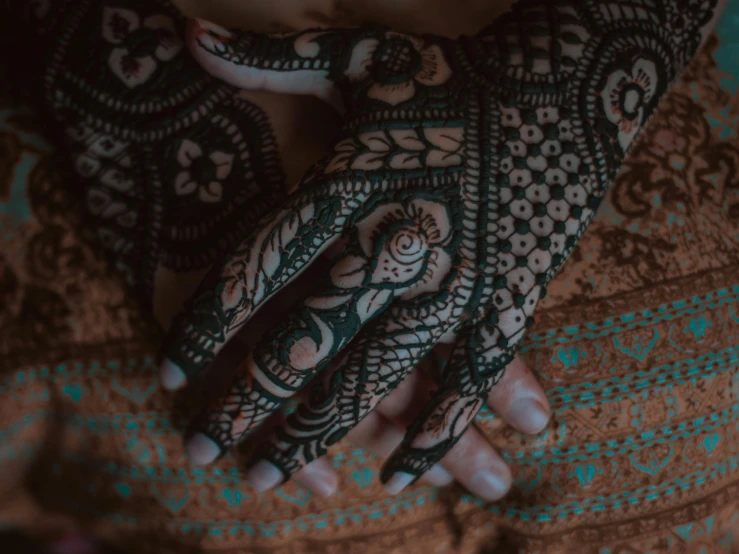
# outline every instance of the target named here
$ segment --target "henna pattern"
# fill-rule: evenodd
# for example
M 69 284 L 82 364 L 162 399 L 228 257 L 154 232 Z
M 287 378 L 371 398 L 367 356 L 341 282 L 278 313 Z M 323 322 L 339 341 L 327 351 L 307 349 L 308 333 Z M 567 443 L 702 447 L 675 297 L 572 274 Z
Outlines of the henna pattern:
M 26 6 L 25 18 L 32 18 L 42 71 L 44 104 L 61 126 L 96 234 L 129 284 L 134 285 L 148 304 L 154 295 L 155 274 L 160 267 L 176 272 L 206 269 L 228 251 L 285 196 L 285 178 L 270 124 L 262 110 L 239 94 L 241 90 L 212 78 L 188 55 L 184 41 L 185 19 L 169 1 L 49 1 L 41 0 Z
M 210 278 L 217 285 L 203 289 L 176 323 L 165 353 L 190 376 L 204 368 L 230 336 L 270 297 L 327 247 L 341 239 L 345 247 L 322 284 L 255 348 L 227 397 L 210 411 L 203 432 L 224 449 L 239 441 L 342 351 L 343 361 L 330 378 L 314 385 L 309 397 L 275 434 L 260 454 L 288 476 L 323 453 L 371 410 L 444 335 L 456 334 L 456 344 L 440 386 L 382 472 L 385 481 L 398 472 L 417 477 L 443 457 L 465 430 L 521 341 L 549 281 L 573 249 L 641 129 L 676 76 L 695 53 L 715 2 L 692 0 L 678 4 L 662 0 L 521 2 L 476 37 L 451 40 L 431 36 L 415 37 L 374 29 L 305 32 L 276 38 L 247 33 L 218 34 L 200 29 L 199 46 L 243 76 L 280 81 L 292 71 L 341 90 L 347 109 L 346 127 L 331 152 L 306 175 L 299 190 L 253 235 L 245 239 Z

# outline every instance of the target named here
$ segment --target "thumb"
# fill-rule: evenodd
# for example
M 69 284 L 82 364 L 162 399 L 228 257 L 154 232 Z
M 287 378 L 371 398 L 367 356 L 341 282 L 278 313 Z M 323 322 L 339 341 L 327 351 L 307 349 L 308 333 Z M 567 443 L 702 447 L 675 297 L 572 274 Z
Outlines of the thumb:
M 189 27 L 187 41 L 192 55 L 209 73 L 240 88 L 294 94 L 311 94 L 335 104 L 338 97 L 337 85 L 365 77 L 375 49 L 379 41 L 380 31 L 368 29 L 312 30 L 282 35 L 269 35 L 258 33 L 226 30 L 212 23 L 201 20 L 193 20 Z

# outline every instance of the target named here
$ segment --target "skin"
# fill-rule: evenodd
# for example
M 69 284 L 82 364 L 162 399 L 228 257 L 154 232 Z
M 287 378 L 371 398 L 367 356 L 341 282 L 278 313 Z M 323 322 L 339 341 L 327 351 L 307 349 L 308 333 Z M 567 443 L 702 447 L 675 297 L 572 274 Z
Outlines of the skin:
M 213 73 L 237 86 L 314 95 L 336 104 L 340 98 L 348 116 L 341 139 L 319 164 L 307 173 L 297 191 L 225 260 L 172 327 L 162 373 L 182 377 L 200 372 L 265 302 L 331 246 L 342 246 L 324 282 L 253 349 L 228 395 L 212 408 L 189 448 L 207 461 L 254 431 L 279 406 L 340 355 L 340 368 L 314 385 L 306 401 L 268 439 L 250 473 L 272 486 L 306 467 L 376 408 L 380 400 L 412 375 L 412 368 L 433 346 L 450 342 L 454 345 L 439 386 L 388 461 L 381 477 L 395 493 L 443 460 L 464 437 L 464 430 L 498 383 L 513 357 L 545 286 L 570 253 L 632 145 L 663 94 L 700 45 L 718 13 L 715 1 L 643 5 L 615 2 L 611 11 L 589 2 L 556 4 L 529 2 L 475 37 L 457 42 L 431 36 L 420 38 L 373 30 L 323 32 L 275 38 L 194 27 L 192 53 Z

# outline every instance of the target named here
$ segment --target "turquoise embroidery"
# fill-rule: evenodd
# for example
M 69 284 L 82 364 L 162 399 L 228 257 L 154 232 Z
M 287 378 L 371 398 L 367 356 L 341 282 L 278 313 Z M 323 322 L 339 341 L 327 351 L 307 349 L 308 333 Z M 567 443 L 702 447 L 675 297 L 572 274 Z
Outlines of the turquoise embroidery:
M 154 497 L 168 509 L 173 512 L 177 512 L 183 508 L 186 505 L 190 498 L 189 493 L 186 492 L 180 496 L 176 496 L 169 487 L 168 492 L 164 494 L 160 493 L 156 484 L 153 484 L 150 489 Z
M 119 482 L 114 485 L 114 489 L 118 492 L 119 495 L 125 499 L 130 499 L 132 492 L 130 485 L 126 483 Z
M 714 433 L 705 437 L 701 443 L 701 447 L 705 452 L 709 459 L 718 445 L 723 439 L 719 434 Z
M 220 497 L 226 501 L 230 507 L 234 508 L 240 506 L 243 500 L 249 500 L 250 497 L 248 493 L 239 488 L 225 488 L 220 492 Z
M 658 330 L 650 329 L 652 336 L 651 338 L 647 340 L 641 334 L 636 336 L 630 344 L 622 344 L 621 339 L 617 337 L 613 338 L 614 345 L 617 349 L 630 356 L 642 362 L 658 342 L 659 336 Z
M 152 376 L 149 378 L 137 380 L 132 386 L 126 387 L 121 384 L 117 376 L 112 380 L 114 390 L 138 404 L 143 404 L 159 387 L 156 377 Z
M 553 357 L 552 362 L 558 361 L 564 365 L 566 369 L 574 368 L 578 366 L 581 359 L 587 358 L 587 354 L 576 348 L 572 347 L 561 348 L 556 351 L 556 359 Z
M 686 327 L 685 332 L 690 332 L 694 335 L 695 339 L 701 339 L 706 335 L 707 329 L 713 327 L 711 321 L 705 317 L 701 316 L 697 316 L 689 321 L 687 328 Z
M 376 472 L 371 471 L 369 468 L 363 468 L 352 471 L 352 479 L 357 482 L 360 487 L 365 488 L 370 485 L 374 478 L 376 478 Z
M 79 403 L 86 392 L 80 385 L 76 384 L 65 385 L 62 389 L 63 393 L 69 398 L 73 400 L 75 403 Z
M 294 504 L 302 507 L 306 504 L 309 499 L 313 496 L 312 492 L 305 489 L 300 488 L 296 488 L 294 494 L 288 494 L 284 486 L 276 488 L 276 494 Z

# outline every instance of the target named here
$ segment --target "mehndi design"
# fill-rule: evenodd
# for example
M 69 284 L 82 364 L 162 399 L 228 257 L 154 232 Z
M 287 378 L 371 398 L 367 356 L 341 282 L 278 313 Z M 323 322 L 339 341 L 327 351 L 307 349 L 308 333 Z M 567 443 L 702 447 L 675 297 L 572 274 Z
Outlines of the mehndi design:
M 165 354 L 190 376 L 203 369 L 229 337 L 270 297 L 329 246 L 342 240 L 343 248 L 324 282 L 256 347 L 223 403 L 210 411 L 203 432 L 223 450 L 240 441 L 342 351 L 340 368 L 312 388 L 310 396 L 275 434 L 261 454 L 288 477 L 346 434 L 445 336 L 456 335 L 456 344 L 439 388 L 382 472 L 385 481 L 395 474 L 417 477 L 442 458 L 464 431 L 512 357 L 549 282 L 581 236 L 634 141 L 670 85 L 700 45 L 702 27 L 712 18 L 713 1 L 525 1 L 473 38 L 414 37 L 376 29 L 310 31 L 282 37 L 200 30 L 199 46 L 244 77 L 271 81 L 278 88 L 292 76 L 305 77 L 323 93 L 335 84 L 342 93 L 347 112 L 343 134 L 329 154 L 306 175 L 297 191 L 227 257 L 176 323 Z
M 185 47 L 185 18 L 169 1 L 38 1 L 22 7 L 36 32 L 43 87 L 44 102 L 54 119 L 60 123 L 96 234 L 113 259 L 116 266 L 148 305 L 153 298 L 157 270 L 163 269 L 176 273 L 207 269 L 251 230 L 256 222 L 284 198 L 286 189 L 281 160 L 268 118 L 258 106 L 244 98 L 239 89 L 211 77 L 192 58 Z

